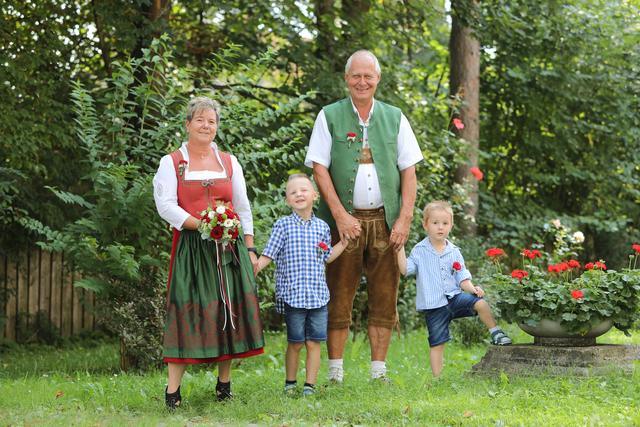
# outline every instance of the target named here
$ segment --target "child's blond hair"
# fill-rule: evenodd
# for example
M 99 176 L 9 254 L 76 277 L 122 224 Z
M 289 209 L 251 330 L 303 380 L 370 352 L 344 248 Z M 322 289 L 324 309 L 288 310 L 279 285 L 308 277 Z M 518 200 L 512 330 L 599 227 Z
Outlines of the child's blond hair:
M 423 222 L 426 222 L 433 211 L 439 210 L 447 212 L 451 218 L 451 222 L 453 225 L 454 217 L 453 210 L 450 203 L 446 201 L 438 200 L 430 202 L 426 205 L 423 211 Z
M 309 175 L 302 173 L 296 173 L 289 175 L 289 176 L 285 186 L 285 192 L 288 187 L 289 183 L 296 179 L 304 179 L 308 180 L 312 187 L 315 192 L 317 192 L 317 190 L 313 181 Z

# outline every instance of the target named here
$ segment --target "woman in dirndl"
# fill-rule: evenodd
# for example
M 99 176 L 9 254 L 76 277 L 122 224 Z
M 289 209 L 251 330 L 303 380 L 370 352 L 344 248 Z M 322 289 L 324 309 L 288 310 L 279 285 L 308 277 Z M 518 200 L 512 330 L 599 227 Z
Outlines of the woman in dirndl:
M 174 152 L 163 157 L 154 179 L 154 197 L 159 215 L 173 227 L 173 240 L 170 265 L 163 348 L 163 361 L 168 364 L 168 384 L 165 390 L 165 403 L 171 411 L 181 404 L 180 386 L 187 364 L 218 363 L 217 400 L 225 400 L 232 397 L 230 380 L 232 359 L 248 357 L 263 353 L 264 342 L 253 270 L 257 260 L 253 239 L 253 221 L 242 170 L 235 156 L 218 150 L 214 141 L 219 123 L 219 104 L 208 97 L 196 97 L 189 102 L 186 117 L 187 142 Z M 223 202 L 238 214 L 242 230 L 236 241 L 225 246 L 215 240 L 204 240 L 198 230 L 202 211 Z

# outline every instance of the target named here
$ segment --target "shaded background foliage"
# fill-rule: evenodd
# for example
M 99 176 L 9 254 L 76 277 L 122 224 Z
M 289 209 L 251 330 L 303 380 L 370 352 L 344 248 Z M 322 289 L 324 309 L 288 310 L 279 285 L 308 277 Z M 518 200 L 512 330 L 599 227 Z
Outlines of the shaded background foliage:
M 39 2 L 1 2 L 2 24 L 0 31 L 0 188 L 0 248 L 9 255 L 45 234 L 49 243 L 87 258 L 83 269 L 106 289 L 119 289 L 112 272 L 94 268 L 100 257 L 121 257 L 137 273 L 124 278 L 139 291 L 151 281 L 154 298 L 161 298 L 165 265 L 145 266 L 145 257 L 164 261 L 169 247 L 168 230 L 153 210 L 149 183 L 161 156 L 173 150 L 185 137 L 182 129 L 184 101 L 194 94 L 211 93 L 224 105 L 217 143 L 237 156 L 243 166 L 254 211 L 258 247 L 263 247 L 274 219 L 287 212 L 282 199 L 282 184 L 289 173 L 300 170 L 313 120 L 321 106 L 345 95 L 342 75 L 347 56 L 360 47 L 376 52 L 384 69 L 377 97 L 401 107 L 410 120 L 426 158 L 419 168 L 418 208 L 433 198 L 451 199 L 458 213 L 466 201 L 466 188 L 454 185 L 456 167 L 467 162 L 468 146 L 450 131 L 450 118 L 459 103 L 448 91 L 450 15 L 444 1 L 410 0 L 399 2 L 360 0 L 101 1 L 47 0 Z M 640 241 L 640 102 L 640 6 L 638 1 L 573 0 L 568 2 L 483 1 L 478 15 L 468 15 L 469 1 L 453 2 L 482 43 L 480 165 L 486 174 L 481 186 L 477 237 L 457 235 L 472 266 L 488 244 L 521 248 L 543 238 L 541 225 L 556 217 L 587 234 L 586 258 L 620 259 L 631 241 Z M 418 321 L 413 309 L 413 281 L 402 284 L 399 308 L 403 324 L 412 328 Z M 268 308 L 274 287 L 270 273 L 259 277 L 261 297 Z M 140 205 L 128 205 L 127 192 L 138 184 Z M 418 214 L 408 248 L 422 237 Z M 114 295 L 104 300 L 107 307 L 118 299 L 136 296 Z M 268 325 L 278 325 L 279 318 L 267 318 Z M 131 220 L 145 212 L 144 222 Z M 111 211 L 95 210 L 110 203 Z

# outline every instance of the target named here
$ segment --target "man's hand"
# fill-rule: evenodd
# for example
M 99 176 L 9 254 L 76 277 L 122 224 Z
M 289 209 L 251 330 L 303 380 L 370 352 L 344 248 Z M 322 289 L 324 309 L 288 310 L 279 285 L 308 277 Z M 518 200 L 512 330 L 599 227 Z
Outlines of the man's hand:
M 411 219 L 399 217 L 394 224 L 391 230 L 390 237 L 390 243 L 396 251 L 400 250 L 405 244 L 408 238 L 408 235 L 411 223 Z
M 341 240 L 349 240 L 356 239 L 360 236 L 361 228 L 360 222 L 356 218 L 346 212 L 345 214 L 336 219 L 336 224 Z

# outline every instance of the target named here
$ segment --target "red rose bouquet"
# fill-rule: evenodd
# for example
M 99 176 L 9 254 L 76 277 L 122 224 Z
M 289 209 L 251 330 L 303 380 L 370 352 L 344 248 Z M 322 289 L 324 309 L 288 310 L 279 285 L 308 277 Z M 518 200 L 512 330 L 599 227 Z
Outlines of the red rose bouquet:
M 201 234 L 202 240 L 213 240 L 218 243 L 220 243 L 225 247 L 230 243 L 235 243 L 240 233 L 240 222 L 239 217 L 233 209 L 231 203 L 225 203 L 217 200 L 215 207 L 210 206 L 201 212 L 201 221 L 198 230 Z

